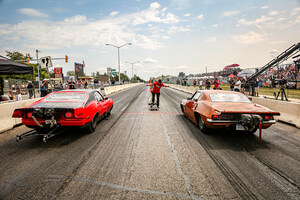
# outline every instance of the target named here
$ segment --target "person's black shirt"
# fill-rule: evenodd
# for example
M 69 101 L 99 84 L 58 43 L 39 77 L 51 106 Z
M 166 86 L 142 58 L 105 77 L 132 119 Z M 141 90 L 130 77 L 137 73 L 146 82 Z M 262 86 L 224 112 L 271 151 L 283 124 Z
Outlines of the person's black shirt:
M 69 85 L 69 89 L 75 89 L 76 82 L 75 84 L 75 82 L 71 82 L 71 81 L 67 84 L 71 84 Z

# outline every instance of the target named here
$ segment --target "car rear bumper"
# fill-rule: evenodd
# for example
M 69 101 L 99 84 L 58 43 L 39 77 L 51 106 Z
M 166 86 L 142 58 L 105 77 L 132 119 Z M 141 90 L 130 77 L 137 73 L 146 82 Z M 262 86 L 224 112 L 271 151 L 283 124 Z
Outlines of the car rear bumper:
M 241 121 L 231 120 L 217 120 L 209 119 L 208 117 L 207 122 L 214 124 L 228 124 L 226 123 L 233 124 L 239 124 L 240 122 Z M 276 120 L 271 120 L 267 121 L 263 121 L 263 124 L 275 124 L 276 122 Z
M 62 126 L 83 126 L 87 123 L 88 123 L 87 119 L 81 118 L 83 119 L 75 119 L 61 120 L 57 120 L 57 124 L 60 124 Z M 22 122 L 23 124 L 29 126 L 38 126 L 38 125 L 32 118 L 28 118 L 24 119 L 23 117 Z M 43 119 L 38 119 L 36 120 L 40 123 L 39 124 L 43 125 L 45 124 L 45 120 Z

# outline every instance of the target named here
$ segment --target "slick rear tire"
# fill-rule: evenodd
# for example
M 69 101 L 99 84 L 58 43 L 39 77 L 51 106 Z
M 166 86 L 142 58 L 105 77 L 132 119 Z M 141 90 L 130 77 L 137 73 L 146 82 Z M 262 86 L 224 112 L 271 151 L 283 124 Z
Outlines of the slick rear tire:
M 90 123 L 87 128 L 87 132 L 90 134 L 94 132 L 96 128 L 97 124 L 97 116 L 95 115 L 93 119 Z
M 210 130 L 209 129 L 205 124 L 200 115 L 198 118 L 198 126 L 201 132 L 205 133 L 203 134 L 208 134 Z
M 255 128 L 251 131 L 247 131 L 248 134 L 253 134 L 259 129 L 257 127 Z

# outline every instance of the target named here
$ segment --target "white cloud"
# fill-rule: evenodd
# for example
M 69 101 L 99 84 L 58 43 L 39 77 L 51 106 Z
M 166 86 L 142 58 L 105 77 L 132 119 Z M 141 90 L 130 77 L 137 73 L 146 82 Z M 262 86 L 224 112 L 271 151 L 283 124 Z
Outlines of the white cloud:
M 162 13 L 163 12 L 167 11 L 167 7 L 166 7 L 162 9 Z
M 188 13 L 184 14 L 185 17 L 189 17 L 190 15 L 190 13 Z
M 272 22 L 273 18 L 271 17 L 267 17 L 262 15 L 262 16 L 256 19 L 251 21 L 247 21 L 247 20 L 243 18 L 239 20 L 237 26 L 242 25 L 254 25 L 260 28 L 263 25 L 269 22 Z
M 132 21 L 133 19 L 133 23 L 132 23 L 134 26 L 151 22 L 159 22 L 167 24 L 174 24 L 179 22 L 179 19 L 174 14 L 170 13 L 164 14 L 165 13 L 160 10 L 159 11 L 160 5 L 160 4 L 156 2 L 155 2 L 151 4 L 150 3 L 150 8 L 142 11 L 138 13 L 135 13 L 130 16 L 128 16 Z
M 170 34 L 168 35 L 180 32 L 187 32 L 191 30 L 188 28 L 182 27 L 184 26 L 178 26 L 180 27 L 176 26 L 172 26 L 168 29 L 167 33 Z
M 22 8 L 18 10 L 19 12 L 19 13 L 32 17 L 40 17 L 44 18 L 48 17 L 48 15 L 36 9 L 28 8 Z
M 278 11 L 270 11 L 268 14 L 268 15 L 273 16 L 277 15 L 278 13 Z
M 143 62 L 144 63 L 157 63 L 158 61 L 154 59 L 150 58 L 146 58 L 148 59 L 144 59 Z
M 251 31 L 248 32 L 248 33 L 240 35 L 237 35 L 233 36 L 236 41 L 247 45 L 252 44 L 259 43 L 265 41 L 267 39 L 267 35 L 263 33 L 263 34 L 258 33 Z
M 201 19 L 205 18 L 204 17 L 204 16 L 205 15 L 201 14 L 196 18 Z
M 296 14 L 300 13 L 300 7 L 297 7 L 293 9 L 291 13 L 292 17 L 294 15 L 298 15 Z
M 268 7 L 269 6 L 265 6 L 261 7 L 261 9 L 267 9 Z
M 111 17 L 115 16 L 120 12 L 116 11 L 112 11 L 114 12 L 111 12 L 109 16 Z
M 239 11 L 227 11 L 223 13 L 224 18 L 225 17 L 228 17 L 236 15 L 240 13 Z
M 77 46 L 86 46 L 95 47 L 104 46 L 105 43 L 120 44 L 129 42 L 133 42 L 135 46 L 138 46 L 145 49 L 158 49 L 164 46 L 160 41 L 167 38 L 169 36 L 165 36 L 161 38 L 152 38 L 151 33 L 146 35 L 136 32 L 138 25 L 151 24 L 157 25 L 155 23 L 174 24 L 179 22 L 178 17 L 171 13 L 166 13 L 165 16 L 160 15 L 162 12 L 159 4 L 155 2 L 150 5 L 149 8 L 135 13 L 98 20 L 91 20 L 83 15 L 78 15 L 64 19 L 63 21 L 57 21 L 31 20 L 9 25 L 1 24 L 4 29 L 0 28 L 0 38 L 5 41 L 11 41 L 16 44 L 18 44 L 18 48 L 32 48 L 32 46 L 43 49 L 52 49 L 71 48 Z M 183 27 L 178 29 L 178 31 L 187 31 Z
M 87 21 L 87 17 L 83 15 L 77 15 L 69 18 L 67 18 L 64 20 L 66 23 L 79 24 L 86 23 Z
M 217 40 L 217 38 L 215 37 L 210 37 L 205 40 L 207 42 L 213 42 Z
M 216 28 L 220 25 L 217 24 L 213 24 L 213 27 Z

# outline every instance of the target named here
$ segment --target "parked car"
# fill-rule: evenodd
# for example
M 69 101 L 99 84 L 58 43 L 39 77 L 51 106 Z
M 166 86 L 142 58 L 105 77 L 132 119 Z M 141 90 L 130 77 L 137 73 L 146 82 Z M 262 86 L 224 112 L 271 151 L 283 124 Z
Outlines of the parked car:
M 236 92 L 231 91 L 215 90 L 198 90 L 193 94 L 191 98 L 185 99 L 180 103 L 181 109 L 185 116 L 198 126 L 202 132 L 207 133 L 212 129 L 225 128 L 233 130 L 244 130 L 250 133 L 254 133 L 259 128 L 259 124 L 262 123 L 262 128 L 265 129 L 276 123 L 274 119 L 274 115 L 280 115 L 280 113 L 269 109 L 265 107 L 251 102 L 246 95 Z
M 30 105 L 25 108 L 16 109 L 13 114 L 13 117 L 18 118 L 22 118 L 22 123 L 28 127 L 35 129 L 39 133 L 45 133 L 46 141 L 50 135 L 46 135 L 46 133 L 58 127 L 81 127 L 86 129 L 90 133 L 94 132 L 98 121 L 102 118 L 110 115 L 113 105 L 113 100 L 103 97 L 99 91 L 95 90 L 62 90 L 64 91 L 53 92 L 50 94 Z

